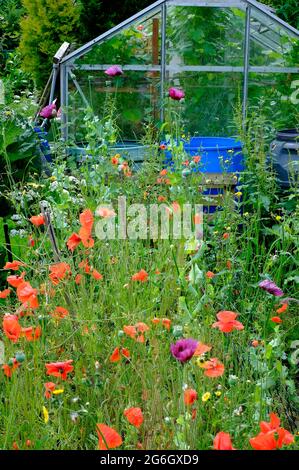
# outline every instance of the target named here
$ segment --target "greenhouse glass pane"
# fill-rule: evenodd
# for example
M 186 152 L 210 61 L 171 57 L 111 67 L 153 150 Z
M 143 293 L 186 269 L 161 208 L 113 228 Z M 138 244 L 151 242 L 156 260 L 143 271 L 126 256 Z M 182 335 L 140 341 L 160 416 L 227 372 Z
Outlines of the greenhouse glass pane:
M 169 76 L 168 84 L 184 89 L 186 96 L 184 102 L 169 102 L 169 105 L 177 109 L 180 107 L 184 130 L 192 135 L 209 136 L 230 136 L 236 133 L 234 125 L 234 111 L 239 101 L 239 97 L 242 93 L 243 77 L 242 73 L 227 73 L 186 72 Z
M 299 48 L 299 38 L 271 18 L 252 7 L 251 14 L 250 35 L 251 39 L 250 48 L 250 65 L 255 66 L 266 66 L 268 65 L 286 67 L 298 66 Z
M 93 112 L 100 120 L 107 116 L 108 110 L 113 106 L 116 123 L 120 131 L 120 138 L 124 140 L 134 140 L 142 138 L 144 131 L 144 123 L 152 121 L 158 121 L 160 113 L 160 72 L 127 72 L 122 76 L 112 80 L 108 79 L 101 71 L 89 74 L 81 70 L 72 75 L 75 80 L 70 78 L 69 83 L 69 134 L 74 138 L 76 142 L 84 142 L 86 138 L 86 127 L 84 121 L 84 117 L 87 107 L 91 108 Z
M 106 64 L 110 65 L 115 64 L 123 65 L 128 64 L 133 64 L 156 65 L 160 64 L 161 36 L 161 14 L 159 10 L 123 29 L 116 33 L 111 37 L 98 44 L 94 45 L 91 50 L 75 60 L 75 64 Z
M 182 7 L 172 5 L 167 8 L 167 30 L 166 34 L 167 42 L 166 48 L 167 60 L 167 64 L 180 65 L 219 65 L 242 66 L 244 61 L 245 12 L 235 8 Z
M 290 74 L 280 73 L 270 74 L 252 73 L 249 73 L 248 103 L 249 109 L 252 110 L 261 108 L 263 113 L 268 119 L 271 124 L 277 129 L 296 127 L 298 124 L 299 87 L 299 74 Z

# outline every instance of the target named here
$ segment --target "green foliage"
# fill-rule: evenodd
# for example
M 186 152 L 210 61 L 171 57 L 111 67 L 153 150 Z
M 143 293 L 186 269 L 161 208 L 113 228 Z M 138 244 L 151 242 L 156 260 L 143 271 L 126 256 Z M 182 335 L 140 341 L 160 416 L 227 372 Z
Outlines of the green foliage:
M 20 37 L 20 20 L 24 12 L 22 5 L 21 0 L 0 0 L 0 71 L 4 68 L 8 53 L 16 48 L 18 45 Z
M 54 2 L 50 0 L 22 0 L 27 15 L 22 19 L 21 24 L 22 35 L 20 44 L 20 48 L 23 58 L 23 65 L 25 70 L 31 73 L 38 87 L 43 86 L 50 73 L 54 55 L 62 42 L 66 41 L 71 43 L 75 41 L 75 32 L 78 26 L 79 12 L 77 7 L 73 0 L 57 0 Z
M 290 24 L 299 30 L 299 4 L 297 0 L 263 0 L 263 4 L 274 7 L 277 15 Z

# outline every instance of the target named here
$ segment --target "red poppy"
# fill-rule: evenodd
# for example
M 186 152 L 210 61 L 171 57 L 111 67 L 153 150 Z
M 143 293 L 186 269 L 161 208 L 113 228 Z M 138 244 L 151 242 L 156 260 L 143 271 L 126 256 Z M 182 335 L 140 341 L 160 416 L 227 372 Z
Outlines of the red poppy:
M 145 339 L 143 333 L 149 330 L 149 328 L 146 324 L 142 322 L 139 322 L 134 325 L 126 325 L 123 327 L 123 331 L 130 337 L 136 341 L 139 342 L 144 343 Z
M 17 271 L 21 266 L 25 266 L 25 264 L 19 261 L 15 261 L 11 262 L 7 262 L 3 268 L 5 270 L 12 270 Z
M 204 374 L 208 377 L 213 378 L 218 377 L 223 375 L 225 368 L 223 364 L 216 358 L 212 358 L 204 363 L 202 366 L 205 370 Z
M 198 396 L 197 392 L 193 389 L 186 389 L 184 392 L 184 403 L 187 405 L 191 405 L 197 400 Z
M 5 315 L 3 319 L 3 330 L 5 335 L 13 342 L 17 342 L 21 335 L 21 327 L 19 323 L 18 317 L 15 315 Z
M 82 279 L 82 275 L 81 274 L 77 274 L 75 277 L 75 282 L 78 286 L 80 284 Z
M 230 311 L 220 311 L 217 315 L 217 317 L 219 321 L 214 323 L 212 326 L 214 328 L 219 328 L 219 330 L 223 332 L 228 333 L 234 330 L 234 329 L 239 330 L 245 329 L 242 323 L 236 320 L 236 318 L 238 315 L 237 313 Z
M 46 399 L 50 399 L 52 395 L 52 393 L 56 388 L 56 384 L 52 382 L 46 382 L 48 383 L 44 383 L 45 391 L 44 395 Z
M 112 165 L 118 165 L 119 161 L 119 158 L 115 156 L 111 158 L 111 161 Z
M 230 235 L 230 234 L 226 232 L 226 233 L 223 234 L 223 239 L 228 239 Z
M 92 277 L 97 280 L 102 280 L 103 278 L 102 274 L 101 274 L 95 269 L 93 269 L 91 273 Z
M 2 368 L 4 372 L 4 375 L 8 377 L 9 378 L 11 378 L 13 373 L 20 365 L 16 359 L 14 357 L 12 365 L 6 364 L 2 365 Z
M 271 318 L 271 321 L 275 323 L 282 323 L 282 319 L 280 317 L 276 316 L 275 316 Z
M 35 327 L 31 326 L 30 327 L 26 327 L 21 329 L 21 335 L 22 337 L 26 337 L 27 341 L 34 341 L 38 339 L 41 336 L 42 332 L 41 327 L 39 326 Z
M 5 299 L 10 295 L 11 291 L 11 289 L 5 289 L 2 291 L 0 291 L 0 299 Z
M 71 274 L 71 269 L 70 265 L 65 262 L 59 262 L 61 263 L 57 263 L 50 266 L 50 274 L 49 276 L 53 284 L 55 285 L 59 284 L 60 281 L 65 279 L 68 274 Z
M 148 279 L 148 273 L 143 269 L 141 269 L 141 270 L 133 275 L 131 279 L 134 281 L 146 282 Z
M 101 423 L 102 424 L 97 424 L 97 432 L 99 440 L 99 449 L 102 450 L 106 450 L 116 448 L 122 445 L 122 439 L 120 435 L 112 428 L 106 425 Z
M 91 236 L 92 226 L 93 228 L 93 222 L 94 220 L 92 212 L 90 209 L 85 209 L 80 215 L 79 220 L 80 218 L 81 227 L 78 234 L 81 239 L 82 243 L 85 247 L 90 248 L 94 245 L 94 241 Z
M 201 156 L 195 156 L 194 155 L 193 160 L 195 163 L 199 163 L 201 159 Z
M 135 327 L 136 326 L 129 325 L 125 325 L 123 328 L 124 333 L 133 339 L 135 339 L 136 335 L 137 335 L 137 331 Z
M 133 407 L 126 409 L 124 412 L 124 416 L 127 418 L 128 422 L 137 428 L 138 428 L 142 425 L 143 421 L 143 414 L 141 409 L 137 407 Z
M 194 355 L 195 356 L 200 356 L 208 352 L 212 349 L 212 347 L 208 345 L 203 344 L 205 343 L 198 342 Z
M 259 345 L 259 341 L 257 340 L 252 340 L 251 345 L 254 347 L 258 347 Z
M 213 448 L 216 450 L 236 450 L 232 445 L 231 438 L 229 434 L 224 432 L 219 432 L 215 437 L 213 444 Z
M 166 176 L 168 173 L 167 169 L 164 169 L 160 171 L 160 176 Z
M 122 356 L 128 359 L 130 358 L 130 353 L 128 349 L 126 348 L 122 348 L 116 347 L 110 357 L 109 360 L 113 363 L 119 362 L 121 360 Z
M 7 283 L 16 288 L 17 287 L 22 283 L 24 282 L 24 277 L 26 273 L 24 272 L 23 272 L 19 275 L 11 275 L 7 277 Z
M 287 303 L 283 303 L 281 307 L 276 310 L 276 313 L 280 314 L 285 312 L 287 310 L 288 306 L 288 304 Z
M 67 246 L 69 250 L 73 252 L 76 247 L 81 243 L 81 239 L 79 235 L 77 233 L 74 233 L 68 238 L 67 242 Z
M 47 370 L 47 375 L 50 375 L 61 378 L 62 380 L 66 380 L 67 378 L 67 374 L 73 371 L 74 367 L 71 365 L 73 361 L 74 360 L 68 360 L 64 362 L 50 363 L 49 363 L 45 365 Z
M 229 260 L 227 260 L 226 265 L 228 269 L 231 269 L 232 265 L 231 261 Z
M 264 421 L 260 422 L 260 426 L 261 432 L 255 437 L 250 439 L 250 443 L 252 447 L 256 450 L 273 450 L 281 447 L 285 445 L 288 445 L 294 442 L 294 438 L 293 435 L 283 428 L 280 427 L 280 420 L 278 416 L 274 413 L 270 413 L 270 421 L 268 422 Z
M 166 201 L 166 197 L 161 195 L 159 195 L 157 199 L 159 203 L 160 202 L 165 202 Z
M 170 330 L 171 326 L 171 320 L 167 318 L 162 318 L 162 325 L 168 330 Z
M 37 227 L 45 224 L 45 222 L 44 218 L 42 214 L 35 216 L 33 216 L 29 219 L 31 223 Z
M 26 304 L 26 307 L 33 308 L 33 309 L 38 307 L 39 305 L 37 295 L 37 289 L 33 288 L 32 287 L 30 283 L 26 281 L 24 281 L 18 285 L 16 293 L 19 300 L 24 304 Z
M 86 259 L 82 260 L 78 265 L 78 266 L 80 269 L 84 269 L 85 273 L 90 274 L 91 270 L 90 265 L 89 267 L 88 260 Z

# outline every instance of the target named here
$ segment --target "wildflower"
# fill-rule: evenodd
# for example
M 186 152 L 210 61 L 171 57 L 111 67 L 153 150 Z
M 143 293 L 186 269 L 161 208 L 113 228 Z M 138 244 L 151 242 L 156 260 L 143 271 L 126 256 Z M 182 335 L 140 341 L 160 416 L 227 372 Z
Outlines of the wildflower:
M 184 392 L 184 402 L 188 407 L 188 405 L 192 405 L 198 398 L 198 396 L 197 392 L 193 389 L 191 389 L 187 388 Z
M 179 101 L 185 97 L 185 94 L 183 90 L 180 90 L 176 88 L 172 87 L 169 90 L 169 97 L 175 100 Z
M 120 155 L 118 154 L 117 154 L 111 158 L 111 161 L 112 165 L 118 165 L 119 161 L 119 159 Z
M 116 65 L 113 65 L 105 70 L 104 73 L 109 76 L 112 77 L 123 75 L 123 72 L 120 66 Z
M 207 271 L 206 273 L 206 277 L 209 279 L 213 279 L 215 277 L 215 273 L 214 273 L 211 271 Z
M 274 413 L 270 413 L 270 422 L 261 421 L 260 426 L 261 432 L 255 437 L 250 439 L 250 443 L 252 447 L 256 450 L 272 450 L 280 448 L 284 445 L 289 445 L 295 441 L 293 435 L 283 428 L 280 427 L 280 420 L 278 416 Z
M 81 274 L 77 274 L 75 277 L 75 282 L 78 286 L 80 284 L 82 279 L 82 275 Z
M 116 347 L 111 355 L 109 359 L 112 363 L 118 362 L 120 361 L 122 356 L 126 358 L 126 359 L 130 359 L 130 353 L 128 349 L 126 348 L 122 348 Z
M 263 281 L 262 280 L 259 284 L 259 287 L 271 294 L 275 296 L 279 297 L 283 296 L 283 291 L 272 281 L 267 279 Z
M 219 328 L 219 330 L 225 333 L 229 333 L 235 329 L 240 330 L 244 329 L 244 327 L 242 323 L 236 320 L 236 318 L 238 315 L 237 313 L 230 311 L 221 311 L 216 315 L 219 321 L 214 323 L 213 323 L 212 327 L 215 328 Z
M 5 270 L 12 270 L 17 271 L 21 266 L 25 266 L 25 264 L 19 261 L 15 261 L 11 262 L 7 262 L 3 268 Z
M 174 358 L 183 363 L 186 362 L 191 359 L 195 352 L 197 347 L 198 343 L 197 341 L 191 338 L 187 338 L 189 339 L 182 339 L 178 340 L 175 344 L 171 344 L 170 349 L 172 354 Z
M 94 245 L 94 241 L 91 236 L 92 229 L 93 225 L 93 221 L 94 221 L 92 212 L 90 209 L 86 209 L 80 214 L 79 218 L 81 226 L 81 227 L 78 234 L 84 247 L 90 248 Z
M 168 170 L 166 169 L 164 169 L 160 171 L 160 176 L 164 176 L 168 174 Z
M 0 299 L 5 299 L 10 295 L 11 291 L 11 289 L 7 288 L 9 289 L 5 289 L 2 291 L 0 291 Z
M 227 269 L 231 269 L 232 265 L 231 261 L 229 260 L 227 260 L 226 265 Z
M 128 335 L 130 337 L 138 342 L 144 343 L 145 339 L 143 333 L 149 330 L 149 328 L 146 324 L 142 322 L 139 322 L 134 325 L 125 325 L 123 328 L 124 333 Z
M 171 324 L 171 320 L 167 318 L 162 318 L 162 325 L 168 330 L 170 330 Z
M 211 397 L 211 393 L 209 392 L 207 392 L 203 394 L 202 397 L 202 402 L 207 402 Z
M 109 218 L 117 216 L 114 210 L 107 207 L 101 207 L 97 209 L 96 214 L 104 218 Z
M 46 399 L 50 399 L 52 395 L 52 393 L 56 388 L 56 384 L 52 382 L 46 382 L 48 383 L 44 383 L 45 391 L 44 395 Z
M 91 276 L 96 280 L 102 280 L 103 278 L 102 274 L 101 274 L 95 269 L 93 269 L 91 273 Z
M 59 284 L 60 281 L 65 279 L 68 274 L 71 274 L 71 268 L 69 264 L 65 262 L 59 262 L 61 263 L 57 263 L 50 266 L 50 274 L 49 276 L 53 284 L 55 285 Z
M 38 307 L 39 305 L 37 295 L 37 289 L 33 288 L 29 282 L 24 281 L 18 285 L 16 293 L 19 300 L 24 304 L 26 304 L 26 307 L 29 307 L 33 309 Z
M 143 414 L 141 409 L 137 407 L 133 407 L 126 409 L 124 412 L 124 416 L 127 418 L 128 422 L 137 428 L 138 428 L 142 425 L 143 421 Z
M 251 343 L 252 346 L 254 347 L 258 347 L 259 345 L 259 341 L 257 340 L 253 340 Z
M 58 307 L 57 306 L 52 314 L 51 312 L 51 316 L 56 319 L 62 319 L 69 315 L 69 311 L 63 307 L 59 306 Z
M 47 375 L 50 375 L 61 378 L 62 380 L 66 380 L 67 378 L 67 374 L 73 371 L 74 367 L 71 365 L 73 361 L 74 360 L 68 360 L 64 362 L 50 363 L 49 363 L 45 365 L 47 370 Z
M 207 352 L 208 352 L 212 349 L 211 346 L 205 345 L 204 343 L 198 342 L 194 355 L 195 356 L 201 356 Z
M 159 202 L 165 202 L 166 201 L 166 197 L 161 195 L 160 196 L 159 195 L 157 199 L 158 201 Z
M 222 394 L 222 392 L 220 391 L 216 391 L 215 394 L 215 396 L 219 398 Z
M 276 313 L 280 314 L 285 312 L 286 311 L 288 307 L 288 303 L 283 303 L 281 307 L 276 310 Z
M 25 272 L 23 272 L 19 275 L 11 275 L 7 277 L 7 283 L 16 288 L 17 287 L 22 283 L 24 282 L 24 280 Z
M 241 198 L 242 196 L 242 192 L 239 191 L 235 193 L 235 195 L 237 198 Z
M 278 323 L 282 323 L 282 319 L 278 316 L 273 316 L 271 319 L 272 322 L 280 324 Z
M 3 330 L 5 335 L 13 342 L 16 343 L 21 335 L 21 327 L 19 323 L 18 318 L 16 315 L 5 315 L 3 319 Z
M 45 222 L 44 218 L 42 214 L 35 216 L 33 216 L 29 219 L 31 223 L 37 227 L 38 227 L 45 224 Z
M 4 375 L 8 377 L 9 378 L 11 378 L 13 373 L 20 365 L 16 359 L 15 358 L 11 361 L 12 363 L 4 364 L 3 363 L 2 368 L 4 372 Z
M 232 445 L 231 438 L 229 434 L 224 432 L 219 432 L 215 437 L 213 444 L 213 448 L 216 450 L 235 450 Z
M 225 232 L 223 235 L 223 239 L 228 239 L 230 235 L 228 232 Z
M 100 450 L 106 450 L 116 448 L 122 445 L 122 439 L 120 435 L 112 428 L 106 425 L 101 423 L 102 424 L 97 424 L 97 432 L 99 440 L 99 441 L 98 445 Z
M 42 332 L 41 328 L 40 326 L 36 327 L 30 326 L 31 327 L 22 328 L 21 331 L 21 335 L 22 337 L 26 337 L 27 341 L 34 341 L 38 339 L 41 336 Z
M 148 279 L 148 273 L 143 269 L 140 270 L 140 271 L 134 274 L 131 278 L 134 281 L 146 282 Z
M 194 163 L 199 163 L 201 159 L 201 158 L 202 157 L 197 155 L 193 157 L 193 159 Z
M 56 101 L 55 99 L 52 103 L 42 108 L 42 109 L 39 114 L 39 115 L 45 119 L 50 119 L 55 117 L 57 113 L 56 108 Z
M 47 409 L 44 405 L 42 408 L 44 419 L 45 424 L 47 424 L 49 420 L 49 414 Z
M 81 239 L 78 234 L 74 233 L 68 238 L 67 242 L 67 246 L 69 250 L 73 252 L 76 247 L 81 243 Z
M 202 366 L 205 370 L 204 374 L 208 377 L 213 378 L 218 377 L 223 375 L 225 369 L 223 364 L 216 358 L 213 358 L 209 360 Z

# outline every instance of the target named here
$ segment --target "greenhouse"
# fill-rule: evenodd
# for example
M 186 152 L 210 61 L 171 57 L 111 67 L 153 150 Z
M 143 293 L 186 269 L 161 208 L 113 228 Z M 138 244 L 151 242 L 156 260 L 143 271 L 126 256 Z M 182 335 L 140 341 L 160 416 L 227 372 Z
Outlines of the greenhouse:
M 183 89 L 187 98 L 181 102 L 180 114 L 186 133 L 193 135 L 220 136 L 234 135 L 234 112 L 238 106 L 242 107 L 244 120 L 248 109 L 258 106 L 261 99 L 265 113 L 279 126 L 291 127 L 295 118 L 299 79 L 299 32 L 274 14 L 273 9 L 254 0 L 159 0 L 127 20 L 67 55 L 60 62 L 61 105 L 63 112 L 63 134 L 80 144 L 85 141 L 83 121 L 86 109 L 91 109 L 98 117 L 104 117 L 108 105 L 113 98 L 119 127 L 123 140 L 139 140 L 142 136 L 145 123 L 162 123 L 170 105 L 167 91 L 171 86 Z M 103 71 L 116 64 L 122 68 L 124 74 L 111 80 Z

